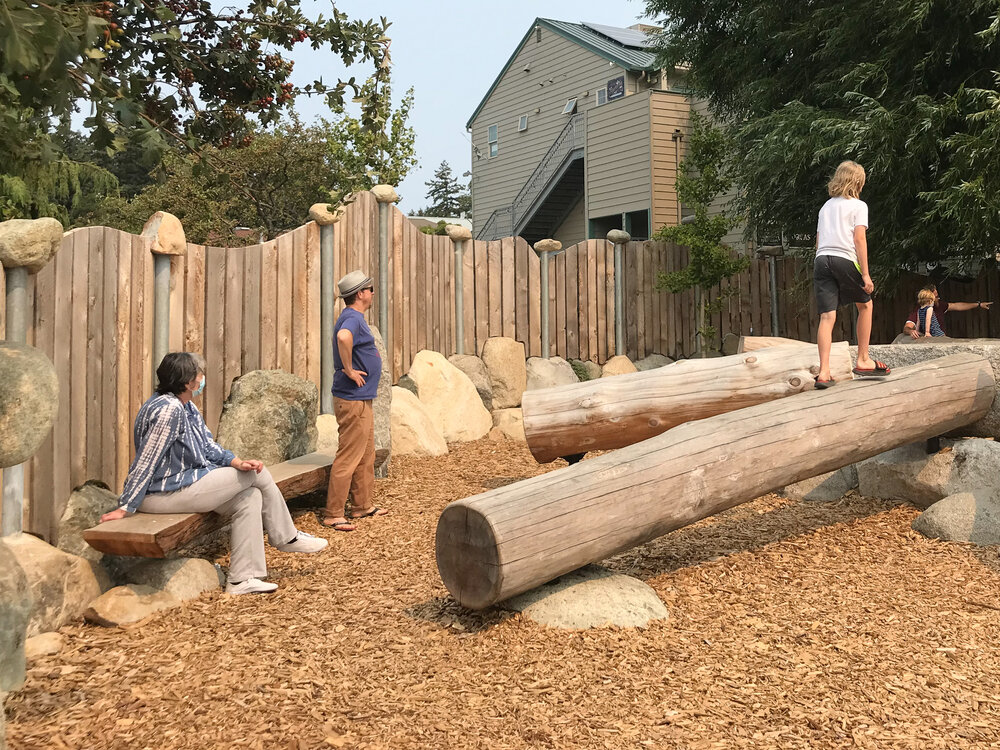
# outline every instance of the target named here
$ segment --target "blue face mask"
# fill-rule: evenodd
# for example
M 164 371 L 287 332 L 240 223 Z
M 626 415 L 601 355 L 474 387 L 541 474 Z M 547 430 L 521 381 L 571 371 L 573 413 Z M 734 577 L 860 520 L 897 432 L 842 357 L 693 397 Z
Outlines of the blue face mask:
M 199 396 L 204 391 L 205 385 L 206 380 L 204 374 L 201 378 L 199 387 L 193 392 L 193 396 Z

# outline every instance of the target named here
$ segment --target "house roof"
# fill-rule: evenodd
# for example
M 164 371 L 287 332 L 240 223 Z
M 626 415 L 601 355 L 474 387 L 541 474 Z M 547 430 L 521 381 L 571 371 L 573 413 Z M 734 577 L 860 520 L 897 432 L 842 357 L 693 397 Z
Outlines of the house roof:
M 520 41 L 483 98 L 467 121 L 466 127 L 469 128 L 509 68 L 527 40 L 537 26 L 546 28 L 629 71 L 644 71 L 657 69 L 655 52 L 651 51 L 641 33 L 630 29 L 591 24 L 566 22 L 550 19 L 536 18 Z

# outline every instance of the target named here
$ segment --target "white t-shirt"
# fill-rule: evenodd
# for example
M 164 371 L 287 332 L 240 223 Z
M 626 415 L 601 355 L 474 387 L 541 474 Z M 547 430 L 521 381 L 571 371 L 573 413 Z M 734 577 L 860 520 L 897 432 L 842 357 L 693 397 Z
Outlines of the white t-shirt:
M 857 264 L 858 260 L 854 239 L 854 230 L 856 226 L 868 227 L 868 208 L 866 203 L 856 198 L 832 197 L 824 204 L 819 213 L 817 231 L 817 248 L 816 255 L 832 255 L 846 258 Z

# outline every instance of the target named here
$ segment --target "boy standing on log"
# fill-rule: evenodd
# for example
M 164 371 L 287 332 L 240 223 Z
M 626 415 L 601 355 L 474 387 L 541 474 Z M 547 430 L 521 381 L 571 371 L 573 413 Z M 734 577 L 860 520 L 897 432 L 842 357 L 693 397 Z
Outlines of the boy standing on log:
M 885 364 L 869 358 L 869 345 L 872 326 L 873 306 L 871 296 L 874 286 L 869 272 L 866 233 L 868 222 L 868 206 L 859 197 L 867 176 L 862 166 L 852 161 L 844 161 L 838 167 L 828 186 L 829 199 L 819 211 L 814 269 L 814 288 L 820 317 L 817 336 L 821 372 L 816 376 L 816 388 L 823 389 L 834 385 L 830 370 L 830 355 L 837 308 L 852 301 L 857 306 L 858 361 L 853 373 L 863 376 L 885 376 L 891 371 Z

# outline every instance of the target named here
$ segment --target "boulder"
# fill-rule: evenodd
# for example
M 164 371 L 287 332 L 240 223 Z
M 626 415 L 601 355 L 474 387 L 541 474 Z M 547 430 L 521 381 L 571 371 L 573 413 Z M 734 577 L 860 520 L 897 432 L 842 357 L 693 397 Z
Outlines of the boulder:
M 579 382 L 578 378 L 569 362 L 559 357 L 544 358 L 532 357 L 526 361 L 526 390 L 535 390 L 544 388 L 557 387 Z
M 446 442 L 464 442 L 480 439 L 488 433 L 492 426 L 490 414 L 484 407 L 472 381 L 460 370 L 445 359 L 440 353 L 423 350 L 416 354 L 408 374 L 418 386 L 419 398 L 432 422 L 438 429 Z
M 862 495 L 909 502 L 921 508 L 926 508 L 947 496 L 963 492 L 992 489 L 1000 472 L 1000 445 L 993 440 L 973 439 L 941 440 L 943 449 L 936 453 L 927 455 L 924 443 L 914 443 L 878 455 L 857 464 L 859 491 Z
M 411 392 L 414 395 L 419 397 L 419 390 L 417 385 L 409 375 L 402 375 L 399 379 L 396 385 Z
M 495 410 L 492 415 L 494 428 L 490 431 L 490 436 L 495 439 L 499 437 L 513 440 L 526 444 L 526 438 L 524 430 L 522 409 L 518 408 Z
M 474 355 L 457 355 L 448 356 L 448 361 L 454 365 L 469 377 L 476 389 L 485 408 L 490 412 L 493 408 L 493 390 L 489 373 L 483 360 Z M 405 387 L 401 378 L 399 385 Z M 404 376 L 411 384 L 412 380 Z M 415 384 L 412 392 L 416 393 Z
M 158 211 L 149 218 L 142 229 L 141 236 L 151 241 L 151 251 L 155 254 L 181 256 L 186 255 L 187 245 L 184 229 L 179 219 L 172 214 L 162 211 Z
M 0 341 L 0 404 L 4 405 L 0 413 L 0 468 L 21 464 L 33 455 L 49 433 L 57 410 L 59 386 L 53 365 L 41 351 L 30 346 Z
M 317 224 L 321 226 L 333 225 L 339 222 L 343 215 L 343 208 L 339 208 L 331 210 L 331 203 L 315 203 L 309 209 L 308 214 L 309 218 Z
M 318 437 L 317 440 L 316 451 L 330 456 L 335 456 L 339 443 L 339 429 L 335 414 L 318 414 L 316 425 Z
M 199 597 L 202 593 L 218 590 L 224 583 L 224 577 L 219 568 L 207 560 L 195 558 L 175 558 L 173 559 L 145 559 L 125 568 L 122 576 L 125 583 L 138 585 L 165 592 L 180 601 L 185 601 Z
M 398 387 L 394 387 L 391 411 L 391 433 L 393 454 L 400 455 L 437 456 L 448 454 L 448 450 L 446 442 L 440 431 L 430 418 L 420 400 L 408 390 Z
M 958 353 L 974 353 L 985 357 L 990 363 L 998 383 L 1000 383 L 1000 341 L 993 339 L 972 339 L 960 340 L 943 337 L 939 338 L 934 337 L 917 339 L 908 338 L 908 343 L 871 346 L 870 351 L 871 356 L 885 362 L 892 367 L 901 367 L 919 363 L 932 359 Z M 1000 398 L 994 400 L 993 404 L 983 419 L 954 431 L 955 436 L 991 437 L 1000 440 Z M 852 347 L 852 356 L 856 356 L 856 347 Z
M 31 535 L 21 534 L 4 538 L 4 542 L 23 570 L 31 589 L 33 601 L 26 632 L 29 637 L 45 632 L 53 631 L 79 618 L 90 604 L 102 591 L 89 562 L 82 558 L 68 554 Z
M 601 366 L 594 362 L 575 359 L 571 359 L 569 362 L 575 374 L 580 382 L 587 382 L 601 377 Z
M 256 370 L 235 379 L 223 408 L 218 429 L 217 442 L 241 458 L 261 460 L 268 465 L 282 462 L 315 451 L 317 440 L 318 390 L 314 383 L 280 370 Z
M 373 326 L 371 328 L 377 350 L 381 358 L 382 366 L 376 397 L 373 402 L 373 409 L 375 440 L 375 477 L 384 478 L 388 476 L 389 463 L 391 455 L 391 437 L 390 433 L 392 385 L 391 361 L 389 357 L 382 337 L 378 329 Z
M 93 601 L 83 614 L 88 622 L 107 627 L 112 627 L 139 621 L 156 612 L 180 606 L 181 602 L 169 593 L 146 586 L 130 584 L 113 588 Z
M 602 367 L 602 377 L 606 377 L 637 372 L 636 366 L 624 355 L 616 355 L 608 360 Z
M 912 528 L 927 537 L 949 541 L 966 542 L 981 546 L 989 546 L 1000 545 L 1000 499 L 994 491 L 981 491 L 977 492 L 963 492 L 948 496 L 933 504 L 912 522 Z
M 525 349 L 523 344 L 511 338 L 501 337 L 491 337 L 483 344 L 482 360 L 489 374 L 493 396 L 492 409 L 506 409 L 520 406 L 523 393 L 526 387 Z
M 667 619 L 669 615 L 663 603 L 652 588 L 640 580 L 614 572 L 596 565 L 588 565 L 505 602 L 500 606 L 520 612 L 535 622 L 547 626 L 565 629 L 582 629 L 613 626 L 643 628 L 653 621 Z
M 739 345 L 741 337 L 734 333 L 727 333 L 723 338 L 721 346 L 721 352 L 723 356 L 730 356 L 739 353 Z
M 14 268 L 25 267 L 29 273 L 36 273 L 43 268 L 60 248 L 63 236 L 63 228 L 59 221 L 53 218 L 41 218 L 39 219 L 16 219 L 0 222 L 0 263 L 6 268 Z
M 646 371 L 659 368 L 669 364 L 672 364 L 674 360 L 666 356 L 658 354 L 651 354 L 633 363 L 636 371 Z
M 64 648 L 66 639 L 61 633 L 57 632 L 42 633 L 26 640 L 25 647 L 26 660 L 29 662 L 42 657 L 59 653 Z
M 560 251 L 562 248 L 562 244 L 560 241 L 553 239 L 542 239 L 533 244 L 533 248 L 538 253 L 547 252 L 551 253 Z
M 378 203 L 395 203 L 399 200 L 399 196 L 393 186 L 385 184 L 374 185 L 371 191 Z
M 7 543 L 12 537 L 0 538 L 0 694 L 18 689 L 23 685 L 25 676 L 25 648 L 26 632 L 33 603 L 32 591 L 27 577 L 13 552 L 8 548 Z
M 450 239 L 455 243 L 472 239 L 472 234 L 469 228 L 461 225 L 451 224 L 446 224 L 445 228 L 445 232 Z
M 858 471 L 854 465 L 849 465 L 838 470 L 822 474 L 785 487 L 782 494 L 790 499 L 825 502 L 830 502 L 841 499 L 847 492 L 858 488 Z
M 624 244 L 631 241 L 631 236 L 627 231 L 614 229 L 608 232 L 606 236 L 608 241 L 612 242 L 614 244 Z
M 68 553 L 97 563 L 104 556 L 85 542 L 82 535 L 84 531 L 99 524 L 101 515 L 117 508 L 119 496 L 111 491 L 103 482 L 92 480 L 74 490 L 71 494 L 58 526 L 57 544 L 58 548 Z

